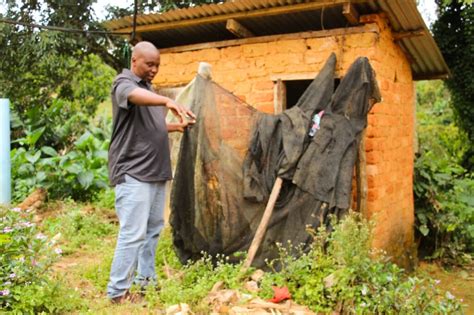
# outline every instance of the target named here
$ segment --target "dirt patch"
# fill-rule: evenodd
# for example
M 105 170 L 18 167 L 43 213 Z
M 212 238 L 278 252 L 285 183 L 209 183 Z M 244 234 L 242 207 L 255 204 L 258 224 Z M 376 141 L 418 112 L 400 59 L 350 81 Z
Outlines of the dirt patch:
M 439 287 L 443 290 L 448 291 L 457 298 L 462 300 L 463 307 L 465 314 L 474 314 L 474 262 L 462 268 L 455 268 L 445 269 L 434 263 L 421 262 L 418 269 L 420 273 L 428 275 L 432 278 L 439 281 Z

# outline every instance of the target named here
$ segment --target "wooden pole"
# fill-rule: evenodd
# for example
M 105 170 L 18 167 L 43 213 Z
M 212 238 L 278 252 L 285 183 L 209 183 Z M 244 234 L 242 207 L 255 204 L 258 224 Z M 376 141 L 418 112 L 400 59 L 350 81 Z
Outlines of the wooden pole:
M 281 178 L 277 177 L 272 189 L 269 199 L 260 223 L 256 231 L 255 235 L 248 252 L 247 258 L 242 267 L 242 271 L 246 271 L 250 267 L 262 241 L 264 236 L 267 229 L 268 224 L 273 212 L 274 207 L 280 191 L 283 182 Z

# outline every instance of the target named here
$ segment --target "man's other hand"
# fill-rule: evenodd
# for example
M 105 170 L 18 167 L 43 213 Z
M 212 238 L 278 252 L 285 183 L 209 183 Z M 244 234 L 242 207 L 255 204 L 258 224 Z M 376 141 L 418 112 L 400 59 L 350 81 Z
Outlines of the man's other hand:
M 167 128 L 168 132 L 184 132 L 186 128 L 187 128 L 195 124 L 196 122 L 196 120 L 194 119 L 190 119 L 184 118 L 184 120 L 177 122 L 171 123 L 167 123 Z
M 174 100 L 170 99 L 166 102 L 166 107 L 171 110 L 176 117 L 178 117 L 180 122 L 182 123 L 189 122 L 185 125 L 187 126 L 191 121 L 195 121 L 196 117 L 194 113 L 191 111 L 187 109 L 182 105 L 177 103 Z M 192 119 L 188 119 L 188 117 L 190 118 Z

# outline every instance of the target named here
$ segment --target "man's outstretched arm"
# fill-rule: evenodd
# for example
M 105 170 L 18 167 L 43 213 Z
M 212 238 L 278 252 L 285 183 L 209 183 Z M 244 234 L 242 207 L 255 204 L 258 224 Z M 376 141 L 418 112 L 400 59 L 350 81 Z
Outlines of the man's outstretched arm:
M 137 87 L 128 94 L 128 101 L 136 105 L 141 106 L 165 106 L 171 110 L 175 116 L 179 118 L 181 123 L 182 122 L 186 121 L 188 116 L 195 120 L 196 117 L 194 113 L 183 106 L 177 103 L 173 100 L 169 98 L 155 93 L 147 90 L 143 88 Z

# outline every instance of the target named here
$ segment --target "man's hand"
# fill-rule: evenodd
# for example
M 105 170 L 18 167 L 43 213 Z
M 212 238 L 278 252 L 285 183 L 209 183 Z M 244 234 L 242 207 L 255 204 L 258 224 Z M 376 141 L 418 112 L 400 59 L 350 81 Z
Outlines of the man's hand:
M 167 123 L 167 128 L 168 132 L 184 132 L 186 128 L 194 124 L 195 124 L 196 120 L 192 119 L 193 120 L 189 120 L 185 118 L 184 121 L 177 122 L 175 123 Z
M 169 99 L 166 103 L 166 107 L 171 110 L 174 115 L 179 118 L 180 123 L 185 124 L 184 129 L 190 122 L 194 124 L 196 117 L 194 113 L 183 106 L 177 103 L 171 99 Z

